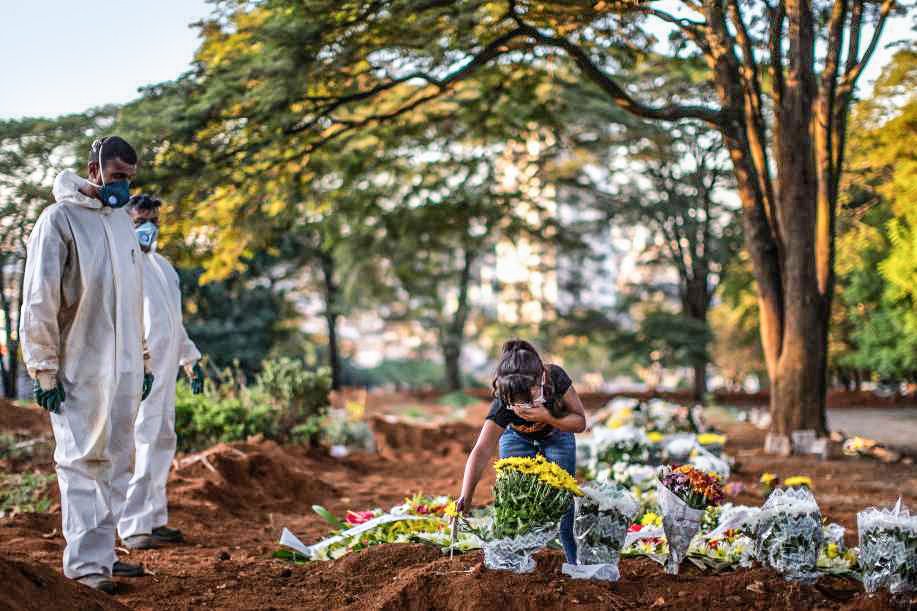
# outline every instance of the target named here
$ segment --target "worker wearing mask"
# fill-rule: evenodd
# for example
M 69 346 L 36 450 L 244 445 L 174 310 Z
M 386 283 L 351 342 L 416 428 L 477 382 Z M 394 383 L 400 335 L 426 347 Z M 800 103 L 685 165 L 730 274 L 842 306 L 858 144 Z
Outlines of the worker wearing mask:
M 170 467 L 176 451 L 175 415 L 177 370 L 182 366 L 191 381 L 192 390 L 197 394 L 203 391 L 204 377 L 198 362 L 201 355 L 187 334 L 182 322 L 181 297 L 178 275 L 168 260 L 156 252 L 161 201 L 146 195 L 132 197 L 127 207 L 142 253 L 138 259 L 144 286 L 144 334 L 152 355 L 152 367 L 157 383 L 151 394 L 142 402 L 134 428 L 134 439 L 136 450 L 134 471 L 127 491 L 125 508 L 118 525 L 119 534 L 126 547 L 133 549 L 152 549 L 164 543 L 179 543 L 183 539 L 181 531 L 167 527 L 168 518 L 166 486 Z
M 70 170 L 59 173 L 53 185 L 55 203 L 42 212 L 28 238 L 19 333 L 24 360 L 33 382 L 36 401 L 49 412 L 56 444 L 54 456 L 61 499 L 63 535 L 67 541 L 62 563 L 65 576 L 111 594 L 116 588 L 111 576 L 142 576 L 143 567 L 118 561 L 115 552 L 115 527 L 123 507 L 133 449 L 133 424 L 141 400 L 151 391 L 154 378 L 148 366 L 149 357 L 143 338 L 143 295 L 139 250 L 130 219 L 123 208 L 129 200 L 130 180 L 134 177 L 138 159 L 135 151 L 124 139 L 114 136 L 93 141 L 88 162 L 88 181 Z

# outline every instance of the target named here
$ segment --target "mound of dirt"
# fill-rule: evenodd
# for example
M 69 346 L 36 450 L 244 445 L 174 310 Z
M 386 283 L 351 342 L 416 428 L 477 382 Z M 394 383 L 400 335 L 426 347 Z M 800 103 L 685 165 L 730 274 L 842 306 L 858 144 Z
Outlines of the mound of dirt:
M 524 576 L 483 568 L 481 552 L 449 559 L 426 545 L 397 545 L 374 546 L 332 562 L 311 564 L 294 573 L 295 582 L 309 585 L 301 590 L 302 607 L 391 610 L 430 610 L 467 611 L 478 609 L 509 611 L 542 608 L 624 609 L 629 608 L 727 609 L 744 608 L 837 608 L 876 609 L 887 608 L 893 603 L 886 593 L 868 597 L 856 581 L 825 577 L 813 586 L 789 584 L 773 571 L 761 568 L 715 575 L 705 574 L 687 565 L 678 577 L 667 576 L 658 565 L 647 559 L 623 560 L 621 581 L 613 584 L 568 579 L 561 574 L 562 555 L 557 551 L 541 552 L 536 557 L 538 565 L 533 573 Z
M 326 501 L 337 496 L 336 489 L 318 477 L 314 465 L 310 460 L 287 451 L 270 440 L 250 443 L 219 444 L 205 451 L 178 459 L 172 474 L 170 488 L 171 503 L 180 506 L 201 505 L 240 517 L 250 513 L 263 514 L 269 511 L 290 511 Z
M 122 610 L 129 609 L 108 595 L 91 589 L 65 577 L 42 564 L 23 562 L 0 557 L 0 581 L 3 593 L 0 599 L 0 610 L 35 611 L 65 607 L 70 609 L 91 610 Z
M 48 414 L 37 406 L 23 407 L 5 399 L 0 399 L 0 431 L 19 434 L 30 437 L 49 434 L 51 430 L 50 420 Z
M 391 457 L 402 456 L 406 453 L 423 453 L 437 456 L 466 455 L 474 445 L 479 429 L 465 422 L 457 422 L 435 425 L 426 425 L 407 422 L 393 416 L 374 416 L 371 421 L 371 426 L 374 433 L 378 451 L 382 456 Z

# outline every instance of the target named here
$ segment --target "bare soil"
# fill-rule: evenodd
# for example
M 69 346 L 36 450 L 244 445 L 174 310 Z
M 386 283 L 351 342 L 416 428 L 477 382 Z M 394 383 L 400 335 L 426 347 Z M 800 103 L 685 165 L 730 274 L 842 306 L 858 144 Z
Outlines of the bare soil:
M 419 545 L 383 545 L 330 562 L 296 565 L 270 558 L 283 526 L 310 543 L 325 535 L 329 528 L 310 508 L 318 503 L 340 516 L 348 509 L 388 508 L 412 493 L 457 494 L 465 457 L 476 437 L 483 407 L 467 410 L 473 424 L 411 425 L 375 416 L 373 420 L 380 452 L 333 459 L 320 450 L 282 446 L 263 440 L 218 445 L 199 455 L 179 457 L 170 482 L 170 523 L 184 531 L 187 543 L 156 550 L 120 553 L 123 559 L 144 564 L 153 574 L 139 579 L 120 579 L 119 594 L 112 600 L 62 578 L 59 572 L 63 546 L 59 509 L 44 514 L 23 514 L 0 519 L 0 608 L 118 608 L 118 603 L 137 609 L 182 609 L 204 607 L 255 609 L 501 609 L 563 608 L 616 609 L 649 607 L 662 609 L 809 608 L 883 609 L 917 607 L 917 598 L 891 598 L 888 594 L 866 595 L 858 581 L 825 577 L 812 587 L 787 582 L 770 570 L 759 568 L 714 575 L 686 565 L 679 577 L 666 576 L 659 565 L 647 559 L 624 559 L 621 579 L 616 585 L 572 580 L 561 575 L 562 555 L 556 551 L 541 552 L 534 574 L 522 576 L 484 569 L 480 552 L 449 559 L 433 548 Z M 761 504 L 757 483 L 763 471 L 812 477 L 823 515 L 848 527 L 848 543 L 855 544 L 856 512 L 869 505 L 891 505 L 900 494 L 911 507 L 917 506 L 917 466 L 902 464 L 887 465 L 864 459 L 846 458 L 824 462 L 802 457 L 780 459 L 761 453 L 763 434 L 747 424 L 730 425 L 727 449 L 739 461 L 733 479 L 746 487 L 733 502 Z M 31 436 L 50 433 L 42 413 L 0 402 L 0 430 Z M 3 469 L 52 471 L 49 455 L 25 464 L 0 464 Z M 478 502 L 487 503 L 491 475 L 479 487 Z

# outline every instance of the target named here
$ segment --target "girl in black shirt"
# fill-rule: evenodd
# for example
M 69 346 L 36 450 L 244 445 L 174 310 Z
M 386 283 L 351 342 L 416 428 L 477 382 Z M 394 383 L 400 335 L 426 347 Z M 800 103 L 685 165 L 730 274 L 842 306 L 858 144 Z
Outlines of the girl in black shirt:
M 503 346 L 503 353 L 493 382 L 494 400 L 477 441 L 467 460 L 458 508 L 460 512 L 471 505 L 473 495 L 484 469 L 491 461 L 499 446 L 499 458 L 542 455 L 575 476 L 576 449 L 574 434 L 586 429 L 584 409 L 569 377 L 563 369 L 555 365 L 545 365 L 535 349 L 529 342 L 512 339 Z M 568 563 L 576 563 L 576 547 L 572 531 L 573 507 L 560 522 L 560 537 Z

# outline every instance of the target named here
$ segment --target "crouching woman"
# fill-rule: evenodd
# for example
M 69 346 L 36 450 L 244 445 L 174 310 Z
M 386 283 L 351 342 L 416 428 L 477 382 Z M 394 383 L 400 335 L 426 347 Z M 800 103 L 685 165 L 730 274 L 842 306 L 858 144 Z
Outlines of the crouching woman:
M 544 456 L 548 460 L 557 464 L 569 473 L 575 476 L 576 462 L 576 445 L 574 434 L 586 430 L 586 420 L 583 406 L 566 372 L 556 364 L 545 365 L 535 348 L 527 341 L 511 340 L 504 345 L 493 383 L 494 399 L 476 443 L 466 462 L 458 510 L 463 511 L 471 506 L 474 492 L 485 468 L 489 466 L 499 447 L 499 458 Z M 576 546 L 573 534 L 573 506 L 560 523 L 560 538 L 568 563 L 576 563 Z

